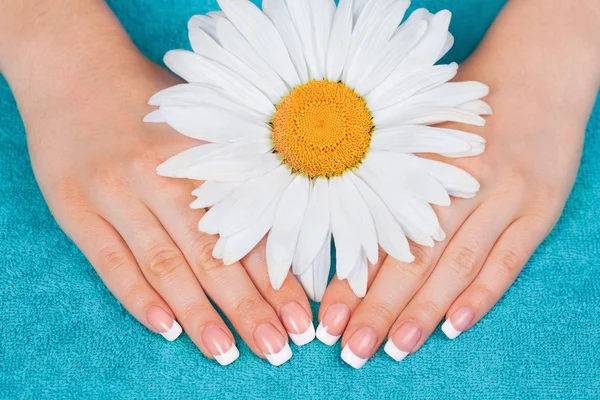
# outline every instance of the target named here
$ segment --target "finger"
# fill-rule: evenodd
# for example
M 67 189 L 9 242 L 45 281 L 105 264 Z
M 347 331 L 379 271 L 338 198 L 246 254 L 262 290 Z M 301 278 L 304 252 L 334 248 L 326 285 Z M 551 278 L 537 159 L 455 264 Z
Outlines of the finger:
M 169 341 L 175 340 L 182 332 L 181 326 L 177 322 L 171 309 L 145 279 L 129 249 L 119 234 L 112 226 L 99 216 L 91 213 L 82 213 L 71 223 L 63 224 L 67 233 L 86 256 L 104 283 L 122 305 L 139 321 L 149 329 L 160 334 Z
M 389 339 L 385 347 L 385 352 L 397 361 L 404 359 L 408 354 L 416 351 L 427 339 L 436 328 L 451 305 L 460 294 L 468 287 L 480 270 L 484 262 L 497 239 L 508 226 L 513 218 L 513 207 L 503 208 L 494 203 L 487 203 L 472 214 L 460 228 L 446 248 L 431 275 L 426 282 L 402 312 L 390 331 Z M 506 210 L 503 214 L 500 210 Z
M 287 340 L 287 333 L 274 310 L 261 295 L 240 262 L 227 266 L 212 256 L 217 240 L 216 236 L 204 234 L 199 231 L 197 225 L 204 214 L 204 210 L 193 210 L 188 206 L 192 201 L 191 193 L 193 188 L 179 182 L 164 182 L 164 196 L 157 196 L 155 192 L 147 195 L 147 204 L 155 212 L 167 231 L 179 246 L 190 264 L 195 275 L 207 294 L 227 316 L 243 339 L 256 354 L 267 359 L 272 365 L 281 365 L 291 358 L 292 352 Z M 163 183 L 167 178 L 159 178 Z
M 411 263 L 403 263 L 389 257 L 385 261 L 367 294 L 354 313 L 344 333 L 342 342 L 343 348 L 342 357 L 347 363 L 355 368 L 361 368 L 375 352 L 388 333 L 390 328 L 402 311 L 428 278 L 447 244 L 451 239 L 462 223 L 471 213 L 475 204 L 471 201 L 461 200 L 455 202 L 451 208 L 441 208 L 438 212 L 443 227 L 447 235 L 446 239 L 431 248 L 411 244 L 411 252 L 415 257 L 415 261 Z
M 349 284 L 347 279 L 341 280 L 335 275 L 327 287 L 319 311 L 319 324 L 316 334 L 317 338 L 323 343 L 329 346 L 334 345 L 342 335 L 354 311 L 358 306 L 362 300 L 354 292 Z M 368 274 L 368 282 L 367 287 L 370 287 L 387 255 L 381 251 L 378 258 L 378 263 L 374 265 L 369 263 Z
M 239 355 L 233 336 L 205 295 L 198 281 L 180 250 L 157 219 L 147 207 L 136 200 L 122 201 L 115 199 L 105 211 L 109 220 L 121 234 L 137 260 L 145 277 L 148 281 L 171 307 L 188 335 L 207 357 L 216 359 L 220 364 L 225 365 L 235 361 Z
M 514 282 L 521 271 L 536 249 L 548 234 L 550 230 L 548 224 L 531 217 L 523 217 L 513 222 L 510 226 L 502 235 L 492 250 L 481 271 L 470 286 L 456 299 L 448 311 L 444 330 L 452 337 L 456 337 L 473 326 L 483 318 L 500 299 Z
M 296 345 L 301 346 L 311 342 L 315 337 L 315 330 L 312 320 L 312 312 L 306 295 L 302 287 L 295 277 L 290 272 L 279 290 L 273 289 L 268 273 L 266 262 L 265 245 L 266 241 L 264 239 L 242 260 L 242 264 L 246 270 L 250 278 L 262 296 L 278 314 L 287 331 L 289 336 Z

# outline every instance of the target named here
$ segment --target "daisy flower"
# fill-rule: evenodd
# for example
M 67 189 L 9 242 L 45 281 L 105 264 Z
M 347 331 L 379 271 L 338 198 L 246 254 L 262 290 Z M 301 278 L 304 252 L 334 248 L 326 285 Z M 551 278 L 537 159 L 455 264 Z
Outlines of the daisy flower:
M 447 10 L 433 14 L 418 8 L 400 25 L 410 4 L 409 0 L 340 0 L 338 5 L 332 0 L 264 0 L 262 11 L 248 0 L 217 0 L 222 10 L 192 17 L 189 23 L 189 37 L 193 51 L 173 50 L 163 58 L 168 67 L 187 82 L 164 90 L 153 96 L 148 104 L 161 107 L 145 117 L 147 122 L 166 123 L 182 134 L 208 143 L 177 154 L 157 168 L 159 175 L 206 181 L 192 193 L 197 197 L 192 208 L 210 208 L 198 224 L 201 231 L 220 236 L 212 255 L 229 265 L 240 260 L 266 236 L 266 256 L 272 287 L 279 289 L 291 268 L 311 298 L 320 301 L 326 288 L 334 239 L 337 277 L 348 280 L 355 294 L 362 297 L 366 294 L 368 263 L 378 262 L 379 247 L 398 261 L 413 262 L 408 240 L 427 247 L 446 238 L 431 204 L 449 206 L 451 197 L 473 198 L 481 186 L 472 176 L 457 167 L 418 156 L 414 153 L 437 153 L 449 158 L 482 154 L 486 140 L 474 134 L 431 126 L 447 121 L 481 126 L 492 109 L 480 99 L 488 94 L 488 87 L 478 82 L 448 82 L 457 74 L 458 64 L 435 65 L 453 45 L 453 37 L 448 31 L 451 15 Z

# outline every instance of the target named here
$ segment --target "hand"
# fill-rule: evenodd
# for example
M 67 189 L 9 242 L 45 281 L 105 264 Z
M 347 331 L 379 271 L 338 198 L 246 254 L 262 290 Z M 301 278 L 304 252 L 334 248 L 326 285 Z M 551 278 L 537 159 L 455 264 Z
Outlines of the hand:
M 310 306 L 300 284 L 290 274 L 279 292 L 271 288 L 262 244 L 241 262 L 226 267 L 211 256 L 217 238 L 199 233 L 197 225 L 205 210 L 191 210 L 193 182 L 158 177 L 156 167 L 174 154 L 199 144 L 162 126 L 142 123 L 143 117 L 152 109 L 145 104 L 153 93 L 177 83 L 176 77 L 143 58 L 125 38 L 116 43 L 110 34 L 97 35 L 102 41 L 87 41 L 86 49 L 72 48 L 55 62 L 39 63 L 29 60 L 19 69 L 7 62 L 5 70 L 17 97 L 26 127 L 34 172 L 51 211 L 62 228 L 85 254 L 109 289 L 131 314 L 149 329 L 173 341 L 181 332 L 180 324 L 204 355 L 225 364 L 234 361 L 238 354 L 233 335 L 207 298 L 211 298 L 229 319 L 241 337 L 256 354 L 278 366 L 292 356 L 287 342 L 288 332 L 297 343 L 302 344 L 314 337 Z M 32 69 L 37 65 L 43 66 L 43 74 Z M 89 23 L 97 29 L 104 27 L 102 19 L 100 24 Z
M 369 288 L 365 299 L 358 299 L 352 292 L 347 282 L 334 279 L 326 291 L 319 314 L 320 325 L 317 335 L 324 343 L 333 344 L 342 335 L 343 359 L 355 368 L 360 368 L 388 337 L 385 352 L 398 361 L 419 349 L 446 316 L 442 329 L 451 340 L 474 326 L 499 300 L 514 281 L 532 254 L 557 222 L 574 182 L 581 156 L 585 127 L 598 87 L 597 65 L 583 63 L 581 76 L 572 79 L 556 80 L 548 77 L 570 76 L 565 60 L 557 62 L 543 71 L 535 72 L 539 65 L 547 65 L 531 48 L 536 45 L 526 40 L 538 25 L 527 19 L 526 23 L 533 28 L 524 30 L 520 43 L 527 43 L 524 54 L 513 44 L 507 44 L 511 34 L 501 18 L 480 49 L 460 70 L 459 81 L 473 80 L 483 82 L 491 86 L 491 95 L 486 100 L 495 112 L 484 129 L 456 125 L 451 127 L 479 134 L 487 140 L 486 152 L 481 156 L 454 160 L 438 158 L 466 170 L 478 179 L 482 188 L 476 198 L 470 200 L 454 199 L 450 207 L 437 207 L 436 211 L 448 238 L 432 248 L 411 245 L 416 261 L 410 264 L 401 263 L 390 257 L 378 265 L 370 265 Z M 573 46 L 567 52 L 558 52 L 563 57 L 570 52 L 589 53 L 589 48 Z M 519 18 L 512 15 L 511 22 L 518 25 Z M 555 48 L 550 46 L 544 51 L 555 52 Z M 514 13 L 510 5 L 506 12 Z

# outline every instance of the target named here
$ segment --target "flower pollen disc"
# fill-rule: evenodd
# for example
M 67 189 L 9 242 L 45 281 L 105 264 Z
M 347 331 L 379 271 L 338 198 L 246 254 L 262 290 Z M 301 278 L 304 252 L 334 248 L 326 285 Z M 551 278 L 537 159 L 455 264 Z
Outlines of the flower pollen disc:
M 276 112 L 272 121 L 274 149 L 291 168 L 294 172 L 303 174 L 311 178 L 322 177 L 328 178 L 341 175 L 347 170 L 357 167 L 368 153 L 373 129 L 372 115 L 367 108 L 366 101 L 352 89 L 343 83 L 324 80 L 313 80 L 299 86 L 292 90 L 276 107 Z

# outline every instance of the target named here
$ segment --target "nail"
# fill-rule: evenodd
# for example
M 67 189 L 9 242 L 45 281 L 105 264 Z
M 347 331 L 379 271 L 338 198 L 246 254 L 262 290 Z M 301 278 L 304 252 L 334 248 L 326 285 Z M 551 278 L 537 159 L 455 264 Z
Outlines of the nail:
M 151 306 L 147 312 L 147 319 L 150 325 L 157 331 L 167 340 L 172 342 L 179 337 L 182 332 L 181 326 L 173 318 L 173 317 L 161 308 L 157 306 Z
M 304 308 L 297 303 L 293 302 L 282 307 L 281 312 L 282 321 L 291 339 L 296 345 L 301 346 L 311 342 L 315 337 L 315 329 L 312 323 L 312 320 L 307 313 Z
M 442 330 L 447 337 L 452 340 L 459 336 L 463 332 L 467 329 L 473 320 L 475 316 L 475 314 L 472 308 L 467 306 L 463 306 L 453 313 L 451 317 L 445 321 L 442 326 Z
M 402 361 L 412 351 L 413 351 L 418 342 L 421 337 L 422 333 L 421 329 L 414 322 L 406 322 L 393 334 L 384 347 L 384 351 L 392 358 L 396 361 Z
M 217 325 L 211 325 L 203 330 L 202 335 L 202 340 L 204 344 L 215 358 L 218 363 L 223 366 L 228 365 L 235 361 L 239 356 L 239 351 L 231 338 Z
M 292 356 L 292 351 L 287 341 L 273 325 L 269 323 L 265 323 L 258 326 L 255 331 L 254 338 L 258 347 L 270 363 L 274 366 L 278 366 L 289 360 Z
M 363 327 L 354 333 L 344 348 L 341 354 L 341 358 L 348 364 L 354 368 L 357 369 L 361 368 L 374 353 L 377 342 L 377 335 L 374 329 L 370 327 Z
M 320 341 L 329 346 L 334 345 L 339 339 L 343 333 L 350 318 L 350 309 L 344 304 L 332 304 L 327 310 L 324 317 L 317 328 L 316 336 Z

